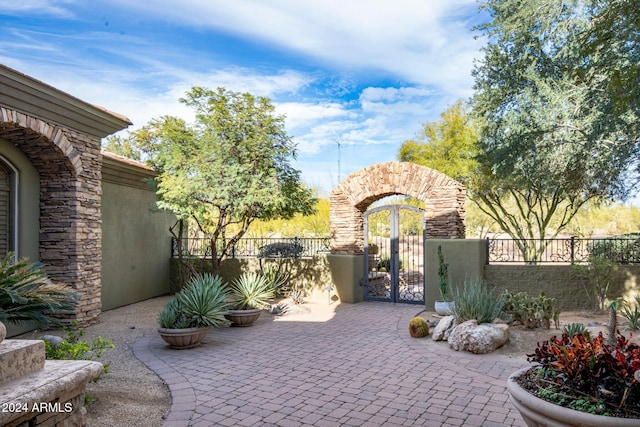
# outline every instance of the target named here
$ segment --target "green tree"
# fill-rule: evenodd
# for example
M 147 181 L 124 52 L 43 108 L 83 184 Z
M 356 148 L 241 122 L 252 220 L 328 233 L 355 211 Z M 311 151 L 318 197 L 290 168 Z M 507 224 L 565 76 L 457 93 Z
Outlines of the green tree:
M 290 160 L 296 156 L 295 145 L 284 129 L 284 117 L 275 115 L 273 106 L 268 98 L 254 96 L 248 93 L 236 93 L 219 87 L 216 91 L 194 86 L 180 101 L 196 111 L 195 123 L 191 125 L 176 117 L 166 116 L 153 120 L 140 130 L 133 133 L 137 144 L 148 157 L 148 162 L 158 172 L 157 183 L 158 206 L 174 213 L 182 220 L 191 219 L 199 230 L 210 240 L 211 262 L 214 273 L 218 273 L 220 264 L 228 257 L 232 248 L 256 219 L 291 218 L 297 213 L 312 214 L 315 201 L 311 191 L 302 185 L 299 171 L 290 166 Z
M 477 168 L 475 157 L 478 153 L 478 139 L 477 130 L 467 113 L 463 101 L 459 100 L 440 114 L 441 121 L 427 122 L 421 132 L 413 139 L 405 141 L 400 148 L 398 156 L 399 160 L 416 163 L 429 167 L 445 174 L 465 184 L 469 177 Z
M 142 160 L 141 159 L 141 153 L 139 149 L 135 146 L 135 141 L 131 137 L 127 138 L 123 138 L 116 135 L 112 135 L 105 138 L 102 144 L 102 148 L 107 151 L 112 153 L 138 161 Z
M 638 157 L 637 104 L 638 100 L 623 102 L 614 94 L 603 91 L 604 81 L 617 67 L 627 76 L 629 56 L 616 58 L 616 62 L 608 64 L 602 61 L 594 23 L 608 12 L 606 3 L 586 0 L 489 0 L 481 6 L 490 13 L 491 21 L 479 27 L 490 40 L 484 49 L 485 58 L 473 70 L 476 91 L 472 100 L 473 113 L 481 127 L 480 138 L 479 173 L 475 174 L 469 186 L 472 191 L 471 197 L 481 209 L 499 223 L 502 229 L 513 237 L 527 261 L 535 262 L 546 247 L 544 243 L 526 240 L 555 237 L 587 202 L 626 196 L 629 187 L 625 179 L 630 166 Z M 610 110 L 614 104 L 618 111 Z

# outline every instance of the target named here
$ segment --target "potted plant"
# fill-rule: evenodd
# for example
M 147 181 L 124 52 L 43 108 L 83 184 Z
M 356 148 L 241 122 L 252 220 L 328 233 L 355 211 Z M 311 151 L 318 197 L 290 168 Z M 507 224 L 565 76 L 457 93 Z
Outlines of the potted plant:
M 193 275 L 186 287 L 176 294 L 173 299 L 169 301 L 160 313 L 158 319 L 159 326 L 158 331 L 161 336 L 172 348 L 181 349 L 191 348 L 197 346 L 209 331 L 211 327 L 220 327 L 228 323 L 224 316 L 228 305 L 227 300 L 228 295 L 220 277 L 206 273 Z
M 439 282 L 439 287 L 441 300 L 435 301 L 435 310 L 438 315 L 451 315 L 453 312 L 453 301 L 449 301 L 448 296 L 448 263 L 444 263 L 444 258 L 440 244 L 437 249 L 439 264 L 438 272 Z
M 587 332 L 569 335 L 566 331 L 560 338 L 554 337 L 538 345 L 533 354 L 527 359 L 538 364 L 532 367 L 521 369 L 510 376 L 507 385 L 513 405 L 519 410 L 528 426 L 596 426 L 600 427 L 615 426 L 640 426 L 640 346 L 631 342 L 618 333 L 615 346 L 608 346 L 602 332 L 592 340 Z
M 233 281 L 229 287 L 231 295 L 232 306 L 225 314 L 226 319 L 230 321 L 232 326 L 250 326 L 259 318 L 263 308 L 268 305 L 269 300 L 275 296 L 275 291 L 273 285 L 266 276 L 257 272 L 245 272 Z

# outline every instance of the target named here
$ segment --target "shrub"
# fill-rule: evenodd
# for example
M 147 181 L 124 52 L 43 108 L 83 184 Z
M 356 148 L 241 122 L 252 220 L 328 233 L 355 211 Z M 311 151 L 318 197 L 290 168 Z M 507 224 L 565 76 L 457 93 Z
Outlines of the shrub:
M 538 391 L 534 393 L 539 397 L 548 399 L 550 394 L 558 394 L 563 396 L 563 402 L 553 402 L 578 409 L 583 405 L 574 405 L 579 399 L 603 404 L 588 407 L 602 407 L 602 411 L 614 416 L 619 416 L 618 411 L 622 410 L 637 414 L 640 412 L 640 383 L 634 376 L 634 372 L 640 370 L 640 345 L 631 342 L 619 333 L 613 346 L 608 346 L 602 333 L 592 340 L 588 335 L 578 334 L 573 336 L 563 333 L 560 338 L 554 337 L 540 344 L 535 350 L 534 354 L 528 355 L 528 360 L 539 364 L 531 369 L 527 378 Z
M 159 315 L 158 320 L 160 328 L 178 329 L 211 326 L 218 327 L 228 323 L 223 317 L 228 305 L 227 300 L 227 294 L 220 277 L 206 273 L 193 275 L 186 287 L 176 294 L 174 298 L 167 303 Z
M 502 295 L 504 303 L 502 310 L 502 315 L 511 322 L 518 321 L 527 328 L 531 329 L 542 326 L 549 329 L 551 324 L 552 319 L 557 329 L 559 326 L 559 320 L 560 310 L 556 305 L 556 301 L 554 298 L 546 297 L 542 291 L 538 297 L 531 297 L 525 292 L 521 292 L 514 294 L 505 289 Z
M 578 278 L 582 279 L 584 288 L 591 303 L 593 310 L 597 309 L 601 312 L 605 311 L 606 304 L 609 288 L 614 279 L 617 267 L 612 261 L 601 255 L 590 254 L 589 259 L 589 265 L 574 265 L 573 268 Z
M 425 319 L 421 317 L 417 316 L 410 320 L 409 327 L 409 332 L 411 337 L 417 338 L 421 338 L 426 337 L 429 333 L 429 326 Z
M 640 234 L 626 234 L 599 240 L 597 240 L 587 246 L 591 259 L 591 256 L 605 259 L 615 264 L 635 264 L 640 263 Z
M 389 272 L 391 271 L 391 258 L 388 256 L 382 256 L 380 260 L 378 262 L 376 267 L 378 271 L 382 271 Z M 403 265 L 402 260 L 398 260 L 398 270 L 401 271 L 403 270 Z
M 9 253 L 0 263 L 0 322 L 20 323 L 27 321 L 34 321 L 40 326 L 45 326 L 49 324 L 60 324 L 56 319 L 45 313 L 63 310 L 72 310 L 76 304 L 76 294 L 66 285 L 52 283 L 47 276 L 40 263 L 29 264 L 26 258 L 15 261 L 15 254 Z
M 270 281 L 263 275 L 257 272 L 246 272 L 234 280 L 230 286 L 230 290 L 234 299 L 234 309 L 254 309 L 266 307 L 269 300 L 275 296 L 275 292 Z
M 588 332 L 584 324 L 580 323 L 573 323 L 566 325 L 563 330 L 563 332 L 567 334 L 569 337 L 573 337 L 575 335 L 588 333 Z
M 622 307 L 621 312 L 622 316 L 627 319 L 627 328 L 629 329 L 636 330 L 640 329 L 640 295 L 635 295 L 635 305 L 633 308 L 633 312 L 629 306 Z
M 460 323 L 473 319 L 477 320 L 478 324 L 493 322 L 500 314 L 502 310 L 503 301 L 500 296 L 489 290 L 485 282 L 478 278 L 471 280 L 465 280 L 462 286 L 457 286 L 451 290 L 454 303 L 453 308 L 453 314 L 457 322 Z
M 45 349 L 46 358 L 50 360 L 93 360 L 101 358 L 104 352 L 108 349 L 114 348 L 114 343 L 99 336 L 91 341 L 87 341 L 79 339 L 85 334 L 85 330 L 81 328 L 77 329 L 77 323 L 73 323 L 66 329 L 66 334 L 61 342 L 54 344 L 48 340 L 43 338 Z M 103 363 L 104 374 L 108 373 L 109 363 Z

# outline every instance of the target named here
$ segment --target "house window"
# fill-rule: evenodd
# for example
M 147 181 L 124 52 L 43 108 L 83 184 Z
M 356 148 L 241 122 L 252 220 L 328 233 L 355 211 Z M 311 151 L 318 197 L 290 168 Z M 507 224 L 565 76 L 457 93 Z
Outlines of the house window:
M 16 250 L 15 245 L 15 208 L 15 194 L 16 172 L 14 168 L 7 162 L 0 157 L 0 258 L 4 258 L 9 252 Z

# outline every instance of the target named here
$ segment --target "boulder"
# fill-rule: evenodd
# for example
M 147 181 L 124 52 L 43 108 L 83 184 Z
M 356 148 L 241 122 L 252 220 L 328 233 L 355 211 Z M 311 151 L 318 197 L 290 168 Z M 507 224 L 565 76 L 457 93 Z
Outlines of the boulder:
M 455 325 L 455 320 L 454 316 L 445 316 L 439 321 L 433 330 L 432 337 L 433 341 L 438 341 L 447 340 L 451 331 Z
M 476 319 L 464 322 L 453 329 L 448 339 L 449 346 L 456 351 L 468 351 L 477 354 L 483 354 L 491 352 L 505 344 L 509 339 L 509 326 L 505 324 L 484 324 L 478 325 Z

